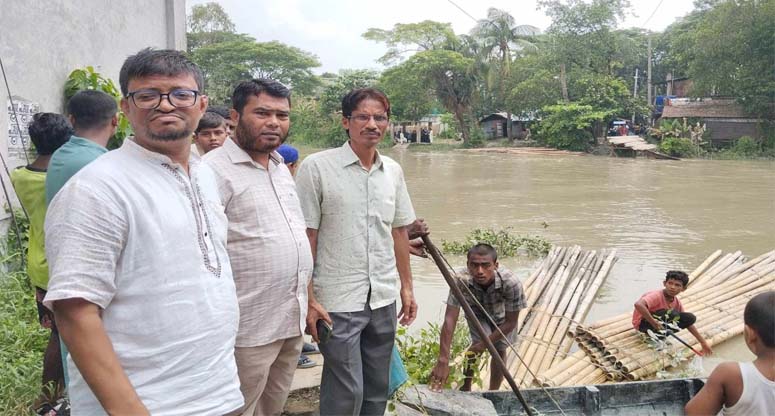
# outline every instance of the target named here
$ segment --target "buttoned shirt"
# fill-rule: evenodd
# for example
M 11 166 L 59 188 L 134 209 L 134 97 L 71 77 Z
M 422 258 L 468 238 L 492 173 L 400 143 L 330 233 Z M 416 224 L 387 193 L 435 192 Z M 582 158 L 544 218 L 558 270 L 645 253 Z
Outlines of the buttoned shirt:
M 526 307 L 526 303 L 522 284 L 513 274 L 510 270 L 503 268 L 498 269 L 493 283 L 486 287 L 479 286 L 469 273 L 467 267 L 456 269 L 456 273 L 459 278 L 458 284 L 464 296 L 469 303 L 480 322 L 491 324 L 485 313 L 492 317 L 498 327 L 505 322 L 505 312 L 514 312 Z M 460 305 L 450 291 L 447 301 L 447 305 L 459 307 Z M 478 306 L 477 301 L 484 307 L 484 311 Z
M 249 347 L 269 344 L 274 341 L 302 335 L 304 329 L 307 309 L 307 287 L 312 271 L 312 257 L 303 215 L 293 178 L 280 155 L 274 151 L 270 154 L 268 169 L 257 163 L 231 139 L 227 139 L 222 146 L 208 153 L 204 159 L 215 171 L 222 202 L 229 221 L 227 249 L 231 260 L 240 308 L 240 325 L 236 343 L 237 347 Z
M 164 155 L 150 151 L 127 139 L 120 149 L 105 154 L 76 173 L 51 201 L 45 222 L 46 245 L 51 280 L 43 303 L 49 307 L 59 299 L 81 298 L 101 308 L 101 320 L 120 364 L 141 400 L 153 415 L 225 414 L 240 407 L 243 403 L 233 351 L 239 317 L 236 293 L 226 247 L 227 223 L 212 170 L 195 157 L 189 161 L 188 172 Z M 67 364 L 70 376 L 68 388 L 73 414 L 100 415 L 104 410 L 69 356 Z
M 330 312 L 354 312 L 364 310 L 370 290 L 370 308 L 375 309 L 395 303 L 398 292 L 398 276 L 391 229 L 408 225 L 416 219 L 400 165 L 391 159 L 378 153 L 371 169 L 365 170 L 347 141 L 342 147 L 321 152 L 309 156 L 302 162 L 297 175 L 297 185 L 307 228 L 318 230 L 317 245 L 313 275 L 313 290 L 318 301 Z

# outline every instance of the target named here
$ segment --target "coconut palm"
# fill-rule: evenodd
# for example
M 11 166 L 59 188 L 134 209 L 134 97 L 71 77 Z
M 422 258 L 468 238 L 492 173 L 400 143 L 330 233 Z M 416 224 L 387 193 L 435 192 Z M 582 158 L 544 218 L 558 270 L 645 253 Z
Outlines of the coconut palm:
M 516 25 L 515 19 L 508 12 L 495 8 L 489 8 L 485 19 L 480 19 L 471 32 L 472 36 L 480 41 L 482 48 L 483 58 L 499 67 L 499 71 L 489 71 L 488 82 L 491 86 L 497 83 L 498 96 L 496 101 L 499 105 L 503 105 L 505 100 L 505 81 L 510 71 L 510 63 L 517 55 L 526 50 L 537 49 L 530 39 L 541 31 L 538 28 L 530 25 Z M 507 116 L 509 120 L 507 137 L 511 138 L 511 113 L 507 108 Z M 496 80 L 495 75 L 499 75 Z

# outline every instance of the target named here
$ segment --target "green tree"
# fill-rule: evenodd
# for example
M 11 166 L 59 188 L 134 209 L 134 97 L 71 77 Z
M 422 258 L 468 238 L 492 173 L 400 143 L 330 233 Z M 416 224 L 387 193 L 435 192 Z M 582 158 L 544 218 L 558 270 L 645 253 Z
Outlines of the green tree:
M 320 110 L 322 114 L 331 114 L 340 111 L 342 99 L 351 89 L 373 87 L 378 83 L 379 74 L 377 71 L 364 69 L 354 70 L 345 69 L 340 71 L 336 78 L 330 81 L 328 85 L 324 88 L 320 98 Z
M 404 122 L 416 122 L 431 111 L 437 104 L 434 94 L 424 83 L 423 77 L 418 77 L 417 73 L 407 73 L 401 65 L 386 69 L 381 75 L 379 80 L 378 87 L 386 93 L 390 99 L 391 105 L 391 117 L 393 121 Z
M 507 103 L 507 85 L 506 81 L 511 71 L 511 64 L 518 52 L 527 49 L 535 49 L 536 45 L 529 40 L 535 35 L 539 33 L 539 29 L 529 25 L 517 25 L 514 18 L 508 12 L 495 8 L 488 8 L 487 19 L 480 19 L 471 32 L 471 36 L 479 41 L 483 57 L 489 62 L 490 67 L 486 69 L 487 75 L 486 79 L 488 88 L 494 95 L 494 106 L 499 109 L 505 109 L 507 113 L 507 119 L 511 119 L 511 109 Z M 512 137 L 512 125 L 507 123 L 507 137 Z
M 593 140 L 593 130 L 595 123 L 599 123 L 611 115 L 611 112 L 596 110 L 591 106 L 574 103 L 560 104 L 545 107 L 542 111 L 542 119 L 538 131 L 539 140 L 547 145 L 561 149 L 576 150 L 582 151 L 587 149 Z
M 430 50 L 415 54 L 399 67 L 407 73 L 417 77 L 432 90 L 441 104 L 454 115 L 464 142 L 470 141 L 471 124 L 476 125 L 471 110 L 479 80 L 473 70 L 474 59 L 463 55 L 458 52 L 447 50 Z
M 376 28 L 371 28 L 362 35 L 365 39 L 387 44 L 388 50 L 378 61 L 386 65 L 398 63 L 408 54 L 424 51 L 448 48 L 450 44 L 456 41 L 456 37 L 450 23 L 443 23 L 426 20 L 421 22 L 405 24 L 401 23 L 395 24 L 392 30 L 387 30 Z
M 235 34 L 235 26 L 228 15 L 218 3 L 212 2 L 199 5 L 194 5 L 191 10 L 191 14 L 187 18 L 188 31 L 187 36 L 187 43 L 188 51 L 190 52 L 200 47 L 216 43 L 223 42 L 228 40 L 228 34 Z

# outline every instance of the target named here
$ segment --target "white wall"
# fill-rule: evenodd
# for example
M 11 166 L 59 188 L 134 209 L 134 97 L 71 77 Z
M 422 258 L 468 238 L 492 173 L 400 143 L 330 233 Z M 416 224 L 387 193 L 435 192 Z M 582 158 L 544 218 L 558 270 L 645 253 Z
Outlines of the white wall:
M 63 91 L 66 78 L 73 69 L 92 66 L 104 76 L 112 78 L 118 87 L 119 70 L 126 57 L 146 47 L 186 50 L 185 0 L 0 0 L 0 54 L 12 96 L 39 103 L 40 111 L 59 112 L 63 111 Z M 8 159 L 8 92 L 0 79 L 0 150 L 11 168 L 24 164 L 24 160 Z M 11 190 L 5 170 L 0 169 L 0 175 Z M 5 210 L 0 208 L 0 219 L 6 218 Z M 5 197 L 0 193 L 0 201 L 5 205 Z M 19 205 L 12 196 L 14 207 Z

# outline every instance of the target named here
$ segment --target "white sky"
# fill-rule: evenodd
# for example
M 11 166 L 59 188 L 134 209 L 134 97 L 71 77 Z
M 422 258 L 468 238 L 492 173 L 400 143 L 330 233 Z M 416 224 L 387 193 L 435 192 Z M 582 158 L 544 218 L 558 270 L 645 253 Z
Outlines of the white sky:
M 410 23 L 428 20 L 451 23 L 457 34 L 468 33 L 476 22 L 447 0 L 395 0 L 375 2 L 359 0 L 216 0 L 229 15 L 236 26 L 237 32 L 250 34 L 259 41 L 277 40 L 315 54 L 323 65 L 314 72 L 336 72 L 340 69 L 383 68 L 375 60 L 385 53 L 385 45 L 365 40 L 360 36 L 371 27 L 390 29 L 397 23 Z M 693 0 L 631 0 L 632 11 L 621 27 L 642 27 L 655 31 L 660 31 L 693 9 Z M 552 21 L 536 8 L 536 0 L 453 0 L 458 6 L 477 19 L 485 18 L 488 7 L 495 7 L 509 12 L 515 19 L 517 24 L 529 24 L 545 30 Z M 207 3 L 209 0 L 188 0 L 187 7 L 197 4 Z

